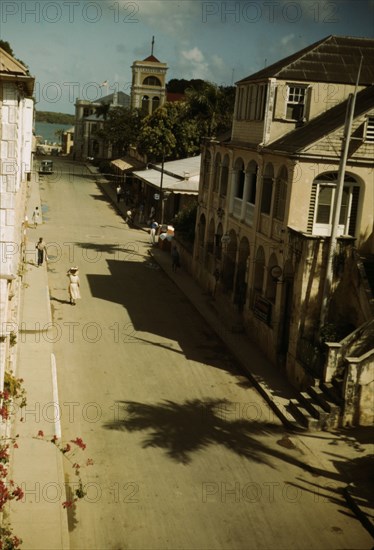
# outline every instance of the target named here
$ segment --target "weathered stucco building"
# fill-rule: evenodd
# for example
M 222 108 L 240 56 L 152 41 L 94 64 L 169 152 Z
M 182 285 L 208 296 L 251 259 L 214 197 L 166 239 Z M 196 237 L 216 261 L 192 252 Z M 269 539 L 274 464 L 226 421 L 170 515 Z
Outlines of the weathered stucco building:
M 99 114 L 98 110 L 105 108 L 110 109 L 117 107 L 130 107 L 130 96 L 122 92 L 115 92 L 101 98 L 100 100 L 93 102 L 81 99 L 77 99 L 75 105 L 75 117 L 73 154 L 75 159 L 81 159 L 85 160 L 90 157 L 105 159 L 112 159 L 112 145 L 101 138 L 98 132 L 102 129 L 104 122 L 104 114 Z
M 32 168 L 33 144 L 33 123 L 34 103 L 32 97 L 34 86 L 34 78 L 30 76 L 27 68 L 0 47 L 0 235 L 1 257 L 0 290 L 0 317 L 1 321 L 0 336 L 0 391 L 3 387 L 5 367 L 11 368 L 13 359 L 11 342 L 12 328 L 18 319 L 18 303 L 21 276 L 22 272 L 22 261 L 25 244 L 25 208 L 27 184 Z
M 156 109 L 164 104 L 166 100 L 166 80 L 167 64 L 161 62 L 152 54 L 142 61 L 134 61 L 132 68 L 131 107 L 141 109 L 144 114 L 150 114 Z
M 326 382 L 325 392 L 335 392 L 344 405 L 339 417 L 341 423 L 369 423 L 373 421 L 373 411 L 368 398 L 373 395 L 374 351 L 373 346 L 373 296 L 368 281 L 374 254 L 374 40 L 330 36 L 238 82 L 232 132 L 227 140 L 208 140 L 203 147 L 193 271 L 195 276 L 204 287 L 214 292 L 216 306 L 236 330 L 246 330 L 272 361 L 301 390 Z M 346 117 L 351 105 L 361 58 L 361 64 L 346 165 L 343 172 L 340 163 L 345 137 Z M 344 176 L 337 230 L 337 246 L 329 250 L 335 204 L 340 195 L 338 183 L 340 174 Z M 324 286 L 329 256 L 333 256 L 331 283 Z M 294 402 L 295 413 L 314 415 L 307 403 L 300 407 Z M 329 424 L 322 412 L 320 425 Z M 320 342 L 331 341 L 329 346 Z

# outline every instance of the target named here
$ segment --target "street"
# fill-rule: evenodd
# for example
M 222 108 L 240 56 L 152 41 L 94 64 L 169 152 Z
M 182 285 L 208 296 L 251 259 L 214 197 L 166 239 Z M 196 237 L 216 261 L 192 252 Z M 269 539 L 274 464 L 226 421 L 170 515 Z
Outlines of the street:
M 279 420 L 241 372 L 230 354 L 188 300 L 149 256 L 149 234 L 139 229 L 130 229 L 96 184 L 95 179 L 84 166 L 58 158 L 55 175 L 41 177 L 40 186 L 44 224 L 35 232 L 47 242 L 49 287 L 55 335 L 54 347 L 57 369 L 62 438 L 66 442 L 80 437 L 86 445 L 83 458 L 91 458 L 94 464 L 80 469 L 86 494 L 68 513 L 71 549 L 147 549 L 316 549 L 371 548 L 371 537 L 348 508 L 340 491 L 344 483 L 305 467 L 308 449 L 289 435 Z M 67 270 L 74 265 L 79 267 L 81 298 L 75 307 L 69 304 Z M 74 468 L 66 461 L 65 479 L 74 488 Z

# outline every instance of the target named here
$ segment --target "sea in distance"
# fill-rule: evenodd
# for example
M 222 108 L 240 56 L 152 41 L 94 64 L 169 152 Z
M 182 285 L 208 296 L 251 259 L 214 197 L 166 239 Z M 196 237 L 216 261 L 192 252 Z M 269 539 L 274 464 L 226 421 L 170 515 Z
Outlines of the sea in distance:
M 36 136 L 41 136 L 40 142 L 44 144 L 60 144 L 62 139 L 58 136 L 56 136 L 56 131 L 60 130 L 64 131 L 72 127 L 72 124 L 68 125 L 52 123 L 40 122 L 35 122 L 35 130 Z

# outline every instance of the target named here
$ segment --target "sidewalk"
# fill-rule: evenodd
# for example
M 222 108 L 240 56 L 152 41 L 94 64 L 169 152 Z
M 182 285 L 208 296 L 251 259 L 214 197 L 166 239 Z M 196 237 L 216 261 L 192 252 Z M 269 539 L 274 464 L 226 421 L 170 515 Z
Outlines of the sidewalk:
M 35 264 L 36 256 L 35 245 L 42 233 L 42 225 L 36 229 L 28 229 L 27 233 L 26 262 L 26 273 L 23 279 L 23 286 L 20 317 L 21 322 L 17 336 L 18 352 L 17 377 L 22 378 L 27 392 L 27 404 L 25 408 L 17 412 L 12 430 L 13 435 L 20 434 L 17 442 L 18 448 L 13 451 L 11 462 L 11 478 L 23 489 L 24 497 L 20 502 L 13 501 L 11 505 L 10 519 L 14 534 L 23 539 L 22 550 L 64 550 L 69 548 L 69 537 L 66 511 L 61 504 L 66 500 L 62 456 L 55 446 L 48 441 L 37 439 L 38 431 L 43 431 L 46 439 L 50 440 L 54 434 L 60 436 L 59 417 L 55 402 L 58 402 L 56 374 L 53 351 L 53 339 L 55 335 L 51 329 L 51 315 L 46 264 L 38 268 Z M 40 204 L 39 187 L 37 182 L 33 181 L 27 210 L 30 221 L 33 209 Z

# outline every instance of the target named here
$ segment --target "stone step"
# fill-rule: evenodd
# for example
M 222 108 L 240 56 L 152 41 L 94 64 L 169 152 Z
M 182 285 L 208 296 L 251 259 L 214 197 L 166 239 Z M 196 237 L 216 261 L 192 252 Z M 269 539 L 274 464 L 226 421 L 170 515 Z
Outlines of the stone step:
M 316 401 L 325 412 L 330 413 L 334 410 L 340 407 L 325 393 L 324 393 L 322 389 L 317 386 L 312 386 L 307 389 L 308 394 Z
M 337 392 L 333 384 L 326 382 L 320 382 L 320 387 L 325 394 L 337 405 L 341 407 L 343 406 L 344 402 L 340 395 Z
M 301 425 L 310 430 L 314 430 L 315 431 L 320 429 L 319 420 L 310 415 L 310 414 L 300 403 L 297 399 L 291 399 L 289 402 L 289 409 L 291 413 L 294 417 Z
M 301 404 L 312 416 L 320 421 L 323 426 L 326 420 L 329 413 L 324 410 L 307 392 L 300 392 L 298 396 L 299 400 Z

